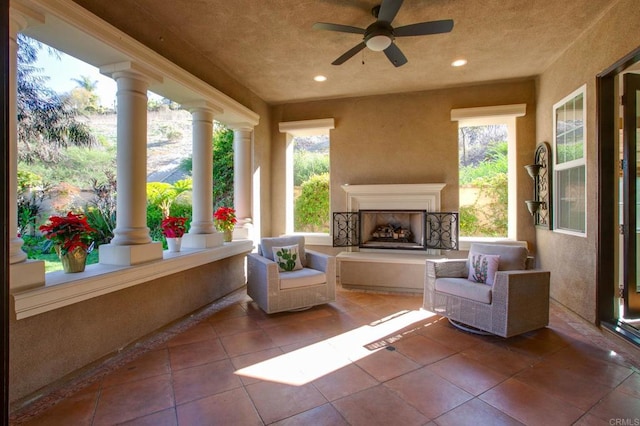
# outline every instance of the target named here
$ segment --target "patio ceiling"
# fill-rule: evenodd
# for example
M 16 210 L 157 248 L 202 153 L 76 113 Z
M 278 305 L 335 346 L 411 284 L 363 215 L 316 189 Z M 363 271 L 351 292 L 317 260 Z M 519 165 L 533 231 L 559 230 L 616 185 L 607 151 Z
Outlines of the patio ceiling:
M 365 50 L 340 66 L 330 65 L 336 58 L 361 41 L 361 35 L 312 30 L 312 24 L 319 21 L 339 23 L 364 28 L 374 21 L 370 11 L 380 0 L 180 0 L 168 1 L 146 0 L 118 0 L 117 5 L 101 0 L 74 0 L 79 4 L 186 69 L 204 76 L 203 69 L 221 69 L 264 100 L 273 104 L 296 101 L 415 91 L 530 77 L 540 74 L 584 31 L 617 1 L 576 0 L 559 2 L 551 0 L 406 0 L 393 23 L 395 27 L 423 21 L 453 19 L 455 23 L 452 33 L 417 37 L 406 37 L 395 40 L 410 62 L 399 68 L 392 66 L 383 53 Z M 460 57 L 469 61 L 465 67 L 453 68 L 450 63 Z M 329 79 L 319 84 L 312 79 L 320 73 Z

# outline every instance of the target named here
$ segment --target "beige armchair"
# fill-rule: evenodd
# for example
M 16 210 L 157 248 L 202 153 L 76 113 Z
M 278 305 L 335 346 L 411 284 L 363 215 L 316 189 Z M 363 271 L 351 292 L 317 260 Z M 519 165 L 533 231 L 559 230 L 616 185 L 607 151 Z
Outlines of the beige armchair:
M 499 256 L 498 270 L 493 277 L 493 284 L 480 283 L 469 280 L 469 259 L 441 259 L 427 260 L 426 265 L 424 300 L 424 308 L 447 318 L 456 326 L 473 331 L 474 328 L 503 337 L 509 337 L 547 326 L 549 319 L 549 285 L 550 275 L 549 271 L 532 270 L 532 258 L 528 257 L 526 248 L 510 245 L 473 244 L 469 254 L 485 254 Z
M 336 261 L 335 257 L 305 249 L 305 241 L 303 236 L 290 236 L 292 237 L 263 238 L 258 248 L 258 253 L 252 253 L 247 256 L 247 294 L 267 313 L 298 310 L 334 301 L 336 297 Z M 303 268 L 290 271 L 281 271 L 278 264 L 274 259 L 274 247 L 289 247 L 297 245 L 298 257 Z

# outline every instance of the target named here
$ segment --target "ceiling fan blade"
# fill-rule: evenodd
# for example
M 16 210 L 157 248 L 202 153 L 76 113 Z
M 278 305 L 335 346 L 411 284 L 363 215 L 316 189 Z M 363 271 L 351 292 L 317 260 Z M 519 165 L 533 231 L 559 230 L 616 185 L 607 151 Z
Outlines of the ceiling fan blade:
M 381 4 L 377 19 L 378 21 L 382 21 L 386 22 L 390 24 L 396 16 L 401 6 L 402 6 L 403 0 L 383 0 Z
M 366 47 L 366 43 L 362 42 L 361 43 L 357 45 L 342 55 L 333 62 L 332 61 L 332 65 L 340 65 L 345 62 Z
M 365 33 L 365 29 L 358 28 L 356 27 L 338 24 L 318 22 L 313 25 L 313 29 L 320 30 L 324 30 L 342 32 L 348 33 L 363 34 Z
M 383 51 L 389 60 L 395 67 L 399 67 L 407 63 L 407 59 L 400 49 L 399 49 L 395 43 L 392 43 L 388 48 Z
M 434 21 L 412 24 L 400 27 L 394 29 L 394 36 L 398 37 L 426 35 L 433 34 L 446 33 L 452 31 L 454 23 L 451 19 Z

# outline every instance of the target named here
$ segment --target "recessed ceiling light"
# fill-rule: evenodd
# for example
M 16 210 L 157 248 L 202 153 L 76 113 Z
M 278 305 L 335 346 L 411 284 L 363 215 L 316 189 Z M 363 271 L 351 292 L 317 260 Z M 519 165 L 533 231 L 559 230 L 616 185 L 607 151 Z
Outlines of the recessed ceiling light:
M 327 77 L 323 75 L 318 75 L 314 77 L 314 80 L 318 82 L 323 82 L 327 80 Z
M 453 61 L 451 65 L 455 67 L 459 67 L 463 66 L 467 64 L 467 60 L 465 59 L 458 59 L 458 60 Z

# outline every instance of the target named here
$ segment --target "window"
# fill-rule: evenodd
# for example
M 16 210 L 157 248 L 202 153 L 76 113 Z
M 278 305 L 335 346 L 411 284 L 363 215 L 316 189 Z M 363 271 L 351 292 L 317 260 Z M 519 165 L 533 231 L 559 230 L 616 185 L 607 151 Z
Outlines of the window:
M 495 133 L 486 140 L 496 142 L 500 139 L 506 140 L 506 153 L 504 144 L 502 144 L 502 151 L 498 150 L 498 156 L 503 155 L 502 161 L 506 161 L 506 169 L 507 177 L 506 188 L 502 186 L 504 204 L 506 205 L 506 232 L 502 231 L 501 235 L 485 235 L 495 238 L 506 237 L 510 239 L 516 239 L 517 221 L 517 182 L 515 178 L 517 171 L 515 166 L 516 162 L 517 143 L 516 132 L 516 118 L 526 115 L 526 104 L 514 104 L 485 107 L 454 109 L 450 112 L 452 121 L 458 121 L 460 136 L 461 137 L 472 128 L 484 128 L 483 132 L 488 134 Z M 461 227 L 461 248 L 473 238 L 478 238 L 478 235 L 466 233 Z M 461 226 L 464 216 L 464 201 L 460 200 Z M 461 157 L 460 169 L 464 166 L 462 162 L 465 155 L 461 152 Z M 459 145 L 460 149 L 464 151 L 468 146 L 464 147 Z M 501 166 L 504 171 L 505 164 Z M 461 191 L 460 197 L 464 196 Z
M 279 125 L 280 131 L 287 134 L 286 157 L 286 232 L 318 233 L 329 236 L 330 210 L 329 160 L 329 131 L 334 128 L 334 119 L 320 119 L 292 122 L 284 122 Z M 326 243 L 331 244 L 328 239 Z
M 554 126 L 555 173 L 554 204 L 556 210 L 554 214 L 556 231 L 585 236 L 586 232 L 586 160 L 585 156 L 586 84 L 554 105 L 554 114 L 553 118 Z
M 481 125 L 475 126 L 464 126 L 460 123 L 459 132 L 459 199 L 460 221 L 460 235 L 467 237 L 508 237 L 508 126 L 504 124 Z

